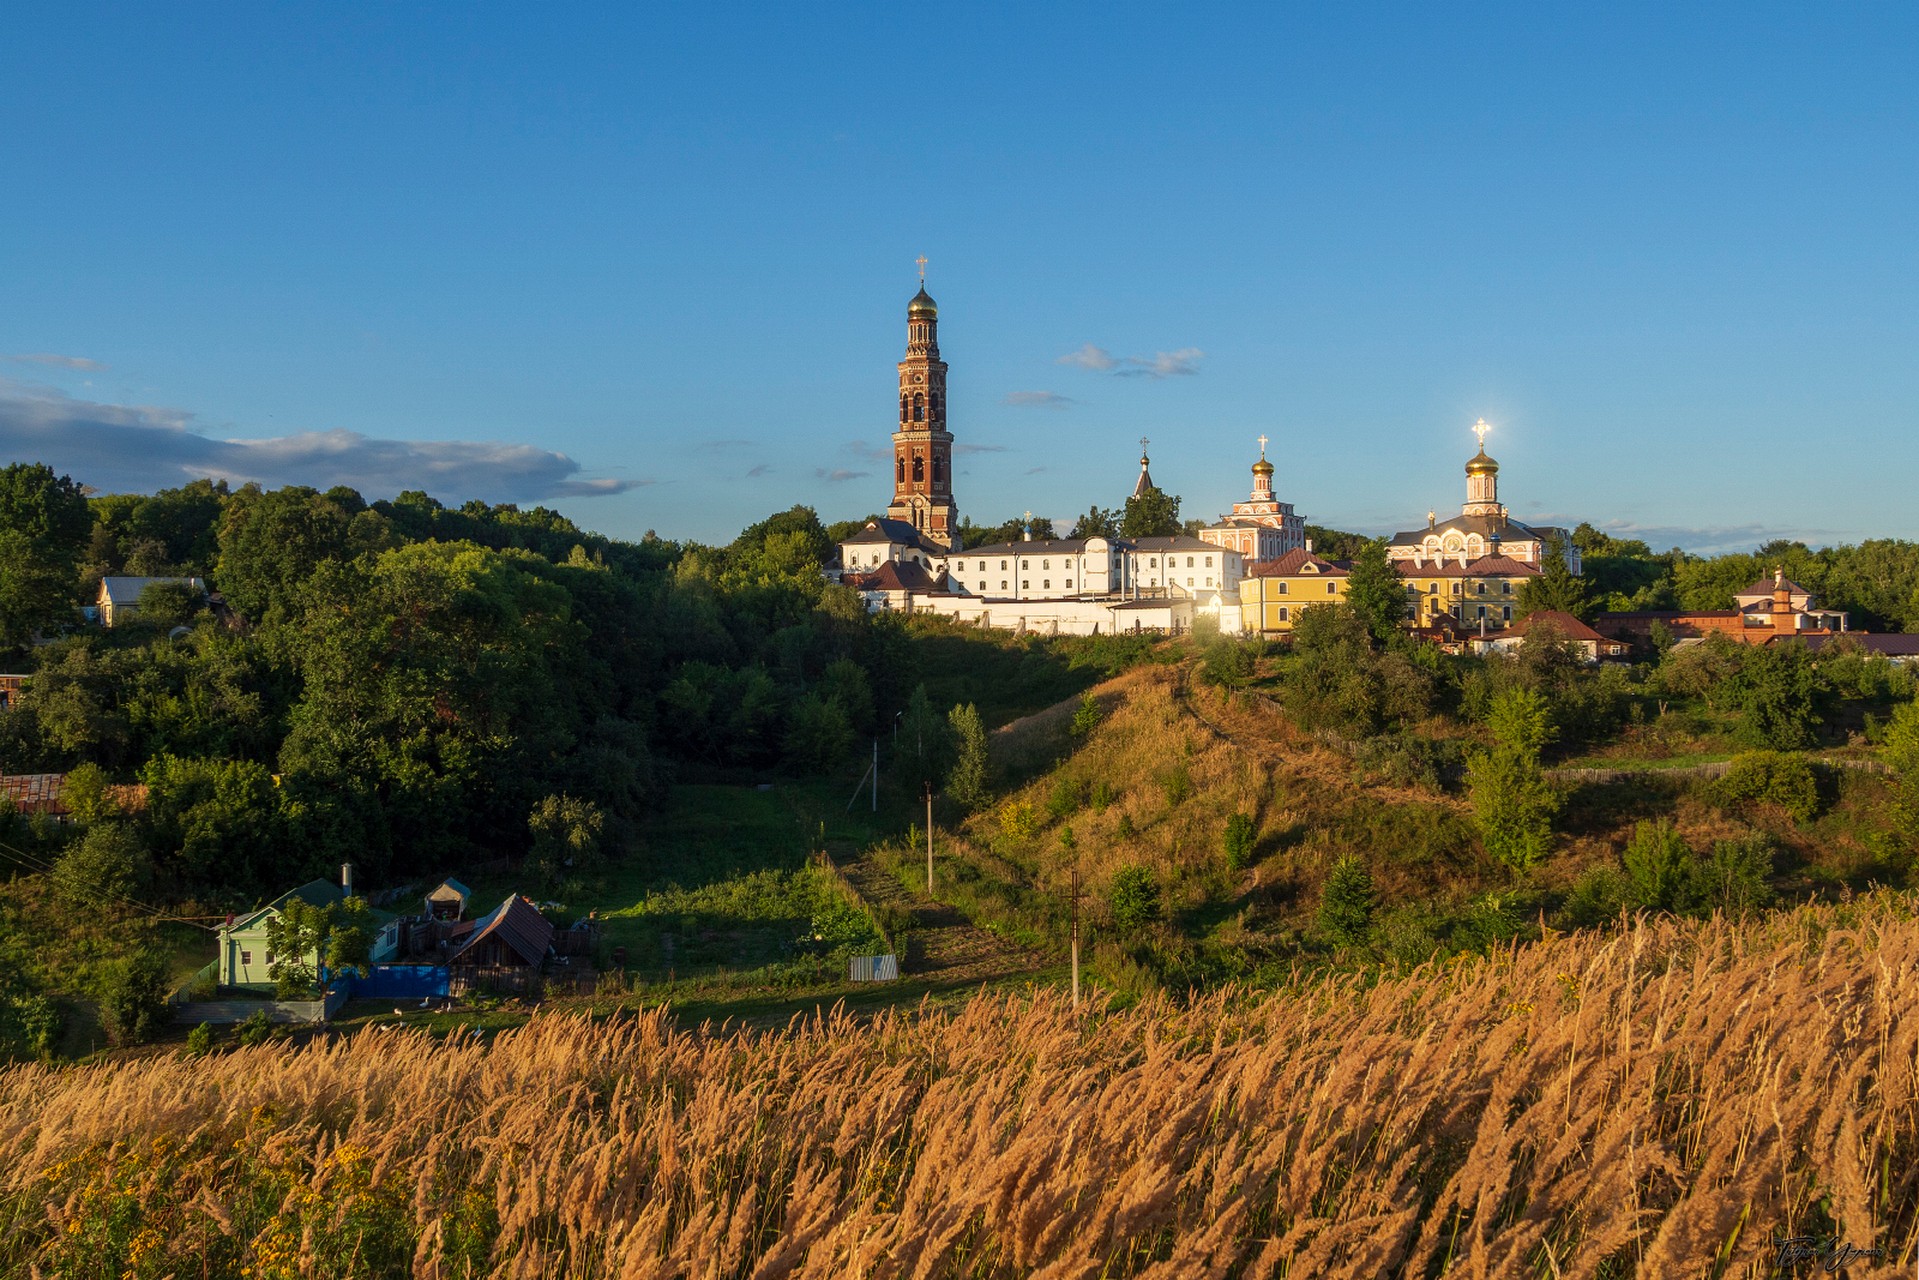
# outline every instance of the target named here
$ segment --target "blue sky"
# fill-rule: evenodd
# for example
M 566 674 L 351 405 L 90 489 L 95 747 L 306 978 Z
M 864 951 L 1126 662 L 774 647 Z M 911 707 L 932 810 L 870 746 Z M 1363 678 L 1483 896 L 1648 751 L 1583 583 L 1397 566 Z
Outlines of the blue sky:
M 1919 10 L 1911 6 L 974 6 L 207 6 L 14 6 L 0 27 L 0 456 L 44 458 L 105 489 L 161 488 L 194 473 L 552 504 L 605 533 L 724 539 L 765 512 L 806 501 L 830 521 L 883 508 L 895 377 L 918 254 L 941 306 L 962 513 L 990 523 L 1027 509 L 1065 519 L 1130 491 L 1140 435 L 1153 438 L 1154 477 L 1204 515 L 1245 495 L 1258 434 L 1272 436 L 1279 491 L 1314 522 L 1385 532 L 1460 502 L 1473 419 L 1489 419 L 1505 498 L 1520 518 L 1580 520 L 1698 549 L 1750 546 L 1777 532 L 1818 542 L 1919 534 L 1919 88 Z

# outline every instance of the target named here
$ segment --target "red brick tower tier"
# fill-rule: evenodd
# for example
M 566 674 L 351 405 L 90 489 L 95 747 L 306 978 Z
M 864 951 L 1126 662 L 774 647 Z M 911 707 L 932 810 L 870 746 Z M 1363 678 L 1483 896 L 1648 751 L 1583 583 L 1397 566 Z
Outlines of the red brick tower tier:
M 952 437 L 946 428 L 946 364 L 940 359 L 937 341 L 938 311 L 923 285 L 908 307 L 908 344 L 905 357 L 899 364 L 899 418 L 893 438 L 895 449 L 895 491 L 887 516 L 910 523 L 931 541 L 950 547 L 957 531 L 958 515 L 952 493 Z

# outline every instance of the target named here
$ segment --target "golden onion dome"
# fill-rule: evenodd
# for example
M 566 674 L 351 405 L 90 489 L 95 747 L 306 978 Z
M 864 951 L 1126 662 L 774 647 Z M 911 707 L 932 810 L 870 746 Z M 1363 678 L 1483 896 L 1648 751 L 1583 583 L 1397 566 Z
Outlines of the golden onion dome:
M 926 292 L 923 285 L 909 304 L 909 317 L 916 317 L 937 318 L 937 306 L 935 302 Z
M 1486 454 L 1482 446 L 1478 453 L 1466 463 L 1465 469 L 1468 475 L 1495 474 L 1499 471 L 1499 465 L 1496 461 Z
M 1252 470 L 1255 474 L 1272 475 L 1275 471 L 1274 465 L 1263 457 L 1252 466 Z

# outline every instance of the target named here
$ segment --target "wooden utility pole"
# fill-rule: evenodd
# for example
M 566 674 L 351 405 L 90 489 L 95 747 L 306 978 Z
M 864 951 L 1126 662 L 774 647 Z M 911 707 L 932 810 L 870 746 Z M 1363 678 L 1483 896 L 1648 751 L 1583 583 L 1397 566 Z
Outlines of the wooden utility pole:
M 934 871 L 933 814 L 932 810 L 933 790 L 930 779 L 922 783 L 926 808 L 926 885 L 929 898 L 934 895 Z
M 1079 873 L 1076 864 L 1072 870 L 1071 892 L 1071 974 L 1073 1007 L 1077 1010 L 1080 1004 L 1079 925 L 1078 916 L 1078 908 L 1081 895 Z

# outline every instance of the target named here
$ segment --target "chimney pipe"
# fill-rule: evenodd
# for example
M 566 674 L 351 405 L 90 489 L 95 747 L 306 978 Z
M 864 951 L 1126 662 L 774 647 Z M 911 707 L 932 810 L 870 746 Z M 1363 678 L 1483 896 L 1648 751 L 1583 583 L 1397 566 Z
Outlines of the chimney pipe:
M 350 898 L 354 896 L 353 866 L 350 862 L 344 862 L 341 869 L 341 883 L 343 891 L 343 897 Z

